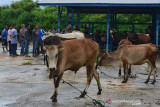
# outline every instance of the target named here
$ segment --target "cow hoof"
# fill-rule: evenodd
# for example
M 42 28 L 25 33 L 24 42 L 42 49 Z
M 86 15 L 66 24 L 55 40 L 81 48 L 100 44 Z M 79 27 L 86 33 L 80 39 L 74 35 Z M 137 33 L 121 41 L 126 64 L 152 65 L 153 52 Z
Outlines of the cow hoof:
M 102 89 L 98 91 L 97 95 L 101 95 L 101 93 Z
M 149 81 L 146 81 L 143 83 L 148 84 Z
M 86 94 L 86 92 L 84 90 L 81 95 L 78 97 L 83 98 Z
M 154 81 L 150 84 L 155 84 L 156 80 L 152 80 Z
M 52 79 L 54 77 L 49 76 L 49 79 Z
M 52 102 L 57 102 L 57 98 L 56 98 L 52 96 L 52 98 L 51 96 Z
M 126 83 L 128 81 L 123 81 L 120 83 Z

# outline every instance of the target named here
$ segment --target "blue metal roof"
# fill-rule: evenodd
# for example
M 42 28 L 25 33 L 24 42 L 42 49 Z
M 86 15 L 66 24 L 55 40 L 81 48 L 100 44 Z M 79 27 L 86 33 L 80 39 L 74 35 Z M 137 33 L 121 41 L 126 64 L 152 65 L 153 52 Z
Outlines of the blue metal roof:
M 103 4 L 160 4 L 160 0 L 78 0 L 80 1 L 76 0 L 42 0 L 37 3 L 42 4 L 43 3 L 52 4 L 98 4 L 96 3 Z
M 151 14 L 158 8 L 160 8 L 160 0 L 78 0 L 80 1 L 76 0 L 42 0 L 37 4 L 40 6 L 65 6 L 69 8 L 74 8 L 76 11 L 77 9 L 82 13 L 106 13 L 107 10 L 109 10 L 113 12 L 120 13 L 126 13 L 139 14 L 143 14 L 148 13 L 146 14 Z

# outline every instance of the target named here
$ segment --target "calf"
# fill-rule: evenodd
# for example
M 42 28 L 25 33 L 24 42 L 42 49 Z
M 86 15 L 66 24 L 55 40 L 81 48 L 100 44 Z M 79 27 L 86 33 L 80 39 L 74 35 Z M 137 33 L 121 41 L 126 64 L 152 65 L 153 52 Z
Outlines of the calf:
M 132 42 L 127 39 L 123 39 L 118 43 L 118 47 L 122 45 L 132 45 Z M 129 65 L 128 73 L 130 76 L 131 72 L 131 65 Z M 120 64 L 119 71 L 119 76 L 121 76 L 121 66 Z
M 80 97 L 84 97 L 86 93 L 91 81 L 93 77 L 96 79 L 98 87 L 98 91 L 99 90 L 97 94 L 100 95 L 102 90 L 99 78 L 99 74 L 98 73 L 95 69 L 94 63 L 95 63 L 97 56 L 99 52 L 99 47 L 97 43 L 91 40 L 87 39 L 76 39 L 64 41 L 61 41 L 59 37 L 57 36 L 48 36 L 48 37 L 44 39 L 46 53 L 48 57 L 48 60 L 49 64 L 50 74 L 49 78 L 51 79 L 52 77 L 54 80 L 55 90 L 53 95 L 51 98 L 53 103 L 57 101 L 58 90 L 59 83 L 64 73 L 64 71 L 69 70 L 71 70 L 77 72 L 82 66 L 86 66 L 87 72 L 87 83 L 85 88 L 83 92 L 80 96 Z
M 143 44 L 139 45 L 121 45 L 115 52 L 111 53 L 105 53 L 103 57 L 101 59 L 99 64 L 102 65 L 113 64 L 117 62 L 117 63 L 122 65 L 125 71 L 124 80 L 123 79 L 122 83 L 126 83 L 128 79 L 128 64 L 136 65 L 140 65 L 146 63 L 148 64 L 148 68 L 151 67 L 151 71 L 149 72 L 147 80 L 146 79 L 145 83 L 148 83 L 150 79 L 150 76 L 153 69 L 154 73 L 154 78 L 152 83 L 153 85 L 156 81 L 156 74 L 157 70 L 155 62 L 156 62 L 157 54 L 157 49 L 156 45 L 152 44 Z

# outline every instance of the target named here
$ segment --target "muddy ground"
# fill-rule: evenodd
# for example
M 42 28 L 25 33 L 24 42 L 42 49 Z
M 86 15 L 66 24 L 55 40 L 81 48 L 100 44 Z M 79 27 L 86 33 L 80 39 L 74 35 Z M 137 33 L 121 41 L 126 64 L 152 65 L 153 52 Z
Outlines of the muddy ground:
M 62 80 L 58 89 L 58 103 L 52 103 L 50 98 L 53 93 L 54 89 L 53 80 L 48 79 L 49 73 L 47 67 L 43 63 L 43 55 L 36 58 L 31 57 L 27 58 L 22 56 L 14 57 L 9 57 L 7 53 L 2 53 L 2 51 L 0 48 L 0 55 L 1 53 L 0 60 L 0 107 L 82 107 L 84 106 L 89 107 L 93 106 L 92 100 L 88 97 L 82 98 L 78 98 L 80 92 L 66 84 Z M 157 61 L 158 75 L 156 84 L 152 86 L 151 81 L 147 84 L 143 83 L 147 77 L 147 72 L 145 71 L 147 66 L 146 64 L 139 66 L 132 66 L 132 73 L 135 78 L 129 78 L 128 83 L 121 83 L 124 77 L 118 77 L 118 67 L 109 66 L 107 67 L 102 67 L 101 69 L 106 75 L 102 74 L 98 71 L 100 74 L 100 79 L 103 90 L 101 95 L 97 95 L 97 85 L 95 79 L 93 79 L 88 90 L 88 94 L 91 98 L 104 101 L 105 106 L 114 107 L 160 107 L 160 76 L 159 72 L 160 68 L 160 62 L 158 59 Z M 63 77 L 63 79 L 70 83 L 77 88 L 82 91 L 84 90 L 86 83 L 86 76 L 85 67 L 82 67 L 76 74 L 71 71 L 66 71 Z M 32 64 L 30 65 L 24 65 L 26 64 Z M 150 78 L 153 79 L 153 76 Z M 19 47 L 18 52 L 19 54 Z M 105 102 L 108 101 L 108 103 Z

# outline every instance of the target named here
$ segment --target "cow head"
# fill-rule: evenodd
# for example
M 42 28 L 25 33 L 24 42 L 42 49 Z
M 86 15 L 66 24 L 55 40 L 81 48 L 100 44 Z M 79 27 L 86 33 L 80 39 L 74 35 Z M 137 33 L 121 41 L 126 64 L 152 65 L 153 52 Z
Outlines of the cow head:
M 43 40 L 44 44 L 44 50 L 45 50 L 48 57 L 48 60 L 50 72 L 50 78 L 55 77 L 58 75 L 58 72 L 56 72 L 57 70 L 57 65 L 59 56 L 62 50 L 61 41 L 60 37 L 56 36 L 49 36 L 47 37 Z
M 112 60 L 110 54 L 106 52 L 107 53 L 104 53 L 99 62 L 99 66 L 101 66 L 108 65 L 111 61 Z

